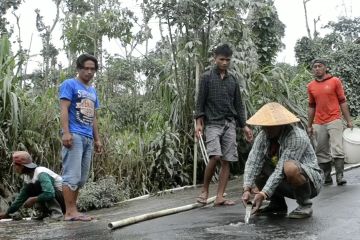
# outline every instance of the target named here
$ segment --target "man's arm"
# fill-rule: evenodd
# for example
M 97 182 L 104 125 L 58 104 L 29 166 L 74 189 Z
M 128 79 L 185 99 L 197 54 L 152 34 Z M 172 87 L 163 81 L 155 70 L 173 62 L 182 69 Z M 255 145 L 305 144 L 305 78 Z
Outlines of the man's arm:
M 245 166 L 243 178 L 243 189 L 246 190 L 250 190 L 255 182 L 256 177 L 260 174 L 262 168 L 265 160 L 265 150 L 267 145 L 266 140 L 266 135 L 264 131 L 261 131 L 257 136 L 255 139 L 254 143 L 248 156 Z
M 243 104 L 240 91 L 240 87 L 238 83 L 236 83 L 236 86 L 234 100 L 234 106 L 237 113 L 237 120 L 240 127 L 240 128 L 244 128 L 245 127 L 245 123 L 246 117 L 245 108 Z
M 311 83 L 307 86 L 308 102 L 308 118 L 307 131 L 309 136 L 312 136 L 313 134 L 313 129 L 312 125 L 314 120 L 316 108 L 316 103 L 315 98 L 312 93 L 311 90 Z
M 255 139 L 254 143 L 250 152 L 247 160 L 245 166 L 243 181 L 243 191 L 242 200 L 244 205 L 248 204 L 250 200 L 251 190 L 255 181 L 256 177 L 260 174 L 265 158 L 266 141 L 266 137 L 264 131 L 261 131 L 260 133 Z
M 101 142 L 98 128 L 97 117 L 97 112 L 95 112 L 93 122 L 93 132 L 94 140 L 95 150 L 97 153 L 101 153 L 102 151 L 102 147 L 103 147 Z
M 205 105 L 207 94 L 207 88 L 206 79 L 205 75 L 203 75 L 200 80 L 198 96 L 197 96 L 195 112 L 196 125 L 195 132 L 195 136 L 199 138 L 202 133 L 203 133 L 204 123 L 205 109 Z
M 308 122 L 307 131 L 310 136 L 314 135 L 313 134 L 313 129 L 312 125 L 314 120 L 315 114 L 315 109 L 314 107 L 310 107 L 309 105 L 308 112 Z
M 253 139 L 253 134 L 251 129 L 245 124 L 246 118 L 246 113 L 244 105 L 241 97 L 240 88 L 239 84 L 236 84 L 235 94 L 234 101 L 234 106 L 236 110 L 237 114 L 237 118 L 238 124 L 243 131 L 246 139 L 246 141 L 251 142 Z
M 70 148 L 72 145 L 72 136 L 69 130 L 69 113 L 68 113 L 71 103 L 70 101 L 65 99 L 61 99 L 60 102 L 60 119 L 61 127 L 63 132 L 62 141 L 63 145 L 67 148 Z
M 55 198 L 55 191 L 53 183 L 51 178 L 50 175 L 44 172 L 40 174 L 39 173 L 38 180 L 41 186 L 42 192 L 42 193 L 37 196 L 37 201 L 40 202 L 44 202 L 52 199 Z
M 21 189 L 19 194 L 16 198 L 15 200 L 11 205 L 6 212 L 5 218 L 9 216 L 9 214 L 16 212 L 24 203 L 28 198 L 27 189 L 28 185 L 26 183 Z
M 343 102 L 345 103 L 340 104 L 340 107 L 343 115 L 347 123 L 347 127 L 349 128 L 353 128 L 353 124 L 352 123 L 350 114 L 349 109 L 347 103 L 348 102 Z
M 348 106 L 346 100 L 344 89 L 342 83 L 343 82 L 339 79 L 336 79 L 339 81 L 336 81 L 336 92 L 342 113 L 347 123 L 347 127 L 349 128 L 353 128 L 352 121 L 351 123 L 351 118 Z
M 97 118 L 97 113 L 96 111 L 94 116 L 93 123 L 93 129 L 94 141 L 98 141 L 100 140 L 98 127 Z

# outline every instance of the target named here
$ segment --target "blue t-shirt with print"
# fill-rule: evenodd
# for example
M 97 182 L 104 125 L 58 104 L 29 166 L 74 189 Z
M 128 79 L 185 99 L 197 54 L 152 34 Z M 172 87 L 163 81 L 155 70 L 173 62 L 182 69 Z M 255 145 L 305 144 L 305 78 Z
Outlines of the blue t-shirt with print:
M 99 108 L 99 103 L 96 91 L 93 86 L 88 86 L 84 84 L 79 80 L 72 78 L 64 81 L 60 86 L 59 94 L 59 98 L 69 100 L 71 103 L 69 109 L 69 131 L 80 135 L 88 137 L 93 138 L 93 122 L 95 114 L 95 109 Z

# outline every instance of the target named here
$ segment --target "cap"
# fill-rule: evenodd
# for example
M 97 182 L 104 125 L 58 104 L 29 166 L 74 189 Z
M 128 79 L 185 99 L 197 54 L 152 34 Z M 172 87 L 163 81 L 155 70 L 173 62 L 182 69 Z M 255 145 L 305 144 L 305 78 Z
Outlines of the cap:
M 328 66 L 327 60 L 322 58 L 317 58 L 313 60 L 312 59 L 311 66 L 312 66 L 316 63 L 320 63 L 324 65 L 324 66 Z
M 13 163 L 22 165 L 28 168 L 36 168 L 37 166 L 36 164 L 32 162 L 32 158 L 28 152 L 24 151 L 17 151 L 15 152 L 14 152 L 12 157 Z

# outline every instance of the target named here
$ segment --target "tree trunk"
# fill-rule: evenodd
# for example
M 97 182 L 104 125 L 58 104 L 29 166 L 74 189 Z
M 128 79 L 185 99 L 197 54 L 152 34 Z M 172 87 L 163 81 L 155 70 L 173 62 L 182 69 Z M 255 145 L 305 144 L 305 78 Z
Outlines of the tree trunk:
M 99 68 L 98 72 L 101 74 L 102 70 L 102 34 L 101 36 L 98 32 L 98 25 L 97 23 L 99 19 L 100 13 L 99 15 L 100 9 L 100 7 L 99 0 L 94 0 L 94 14 L 95 18 L 94 31 L 94 55 L 97 59 L 98 60 Z
M 312 38 L 309 26 L 307 13 L 307 9 L 306 4 L 311 0 L 303 0 L 303 5 L 304 9 L 305 19 L 306 27 L 309 39 L 313 39 Z
M 178 93 L 179 93 L 179 97 L 181 101 L 181 103 L 183 103 L 183 99 L 182 90 L 180 86 L 178 81 L 177 56 L 177 52 L 175 44 L 173 39 L 171 26 L 170 23 L 169 17 L 167 17 L 167 21 L 168 29 L 169 33 L 170 45 L 172 52 L 173 59 L 174 73 L 174 81 L 177 87 Z

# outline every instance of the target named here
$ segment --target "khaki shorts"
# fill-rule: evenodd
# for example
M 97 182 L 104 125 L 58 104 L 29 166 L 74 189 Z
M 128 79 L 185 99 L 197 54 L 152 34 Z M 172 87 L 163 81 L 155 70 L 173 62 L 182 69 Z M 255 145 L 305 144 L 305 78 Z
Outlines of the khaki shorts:
M 236 126 L 235 121 L 226 121 L 224 125 L 216 125 L 214 124 L 206 125 L 205 130 L 206 144 L 207 152 L 209 157 L 214 156 L 221 156 L 221 160 L 232 161 L 230 162 L 238 161 L 237 145 L 236 138 Z
M 332 161 L 333 158 L 344 158 L 343 144 L 342 142 L 343 126 L 342 121 L 339 119 L 326 124 L 321 125 L 315 124 L 313 126 L 314 130 L 314 134 L 313 141 L 315 150 L 319 163 L 326 163 Z

